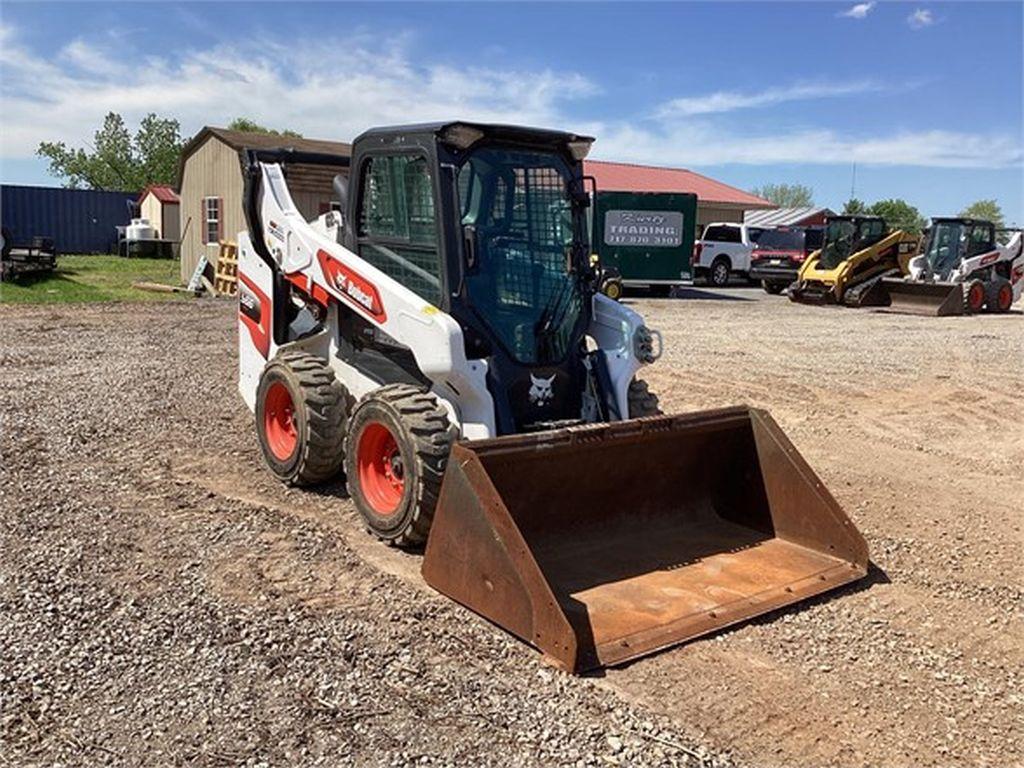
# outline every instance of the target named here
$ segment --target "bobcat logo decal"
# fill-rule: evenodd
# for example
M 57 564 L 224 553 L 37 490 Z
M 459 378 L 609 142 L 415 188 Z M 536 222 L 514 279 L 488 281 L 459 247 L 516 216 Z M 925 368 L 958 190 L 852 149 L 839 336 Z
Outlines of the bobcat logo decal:
M 530 403 L 536 406 L 543 406 L 549 403 L 553 398 L 552 384 L 555 377 L 554 374 L 546 379 L 537 377 L 530 373 L 531 385 L 528 395 Z

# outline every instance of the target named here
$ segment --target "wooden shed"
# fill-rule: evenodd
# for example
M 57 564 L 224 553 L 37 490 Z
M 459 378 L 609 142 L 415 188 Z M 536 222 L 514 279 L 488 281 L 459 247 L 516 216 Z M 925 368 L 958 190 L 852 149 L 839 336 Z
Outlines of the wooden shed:
M 235 240 L 246 225 L 242 205 L 243 181 L 239 150 L 245 148 L 267 148 L 288 147 L 304 151 L 351 156 L 351 147 L 348 143 L 237 131 L 205 126 L 184 147 L 179 165 L 178 186 L 181 209 L 182 245 L 181 252 L 181 280 L 188 281 L 201 256 L 205 254 L 211 263 L 216 261 L 219 240 Z M 293 165 L 287 169 L 290 191 L 299 210 L 309 219 L 330 209 L 333 179 L 336 173 L 347 173 L 347 167 L 337 167 Z
M 149 185 L 140 195 L 138 201 L 140 216 L 148 220 L 157 231 L 157 237 L 168 240 L 177 241 L 180 237 L 180 204 L 179 197 L 170 186 L 162 185 Z

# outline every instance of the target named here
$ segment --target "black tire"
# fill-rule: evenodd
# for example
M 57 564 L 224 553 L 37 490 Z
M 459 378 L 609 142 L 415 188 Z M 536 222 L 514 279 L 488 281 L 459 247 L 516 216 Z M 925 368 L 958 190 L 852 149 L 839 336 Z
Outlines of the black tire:
M 781 283 L 773 282 L 766 280 L 762 280 L 761 284 L 766 293 L 773 295 L 780 295 L 787 285 Z
M 649 416 L 662 415 L 658 396 L 650 391 L 646 381 L 634 378 L 630 383 L 628 391 L 628 398 L 629 418 L 639 418 Z
M 1009 281 L 1002 277 L 996 276 L 993 280 L 986 284 L 986 311 L 992 313 L 1003 313 L 1008 311 L 1013 303 L 1013 290 L 1012 285 Z
M 720 256 L 713 261 L 708 277 L 708 280 L 711 285 L 717 287 L 724 287 L 728 286 L 730 277 L 731 265 L 728 259 L 724 256 Z
M 455 435 L 445 410 L 433 395 L 418 387 L 406 384 L 392 384 L 373 391 L 361 399 L 349 420 L 344 452 L 349 494 L 372 534 L 389 544 L 402 547 L 416 547 L 427 541 L 445 469 Z M 364 485 L 364 481 L 374 483 L 372 447 L 366 445 L 381 428 L 385 428 L 395 443 L 385 468 L 391 478 L 397 478 L 401 488 L 395 493 L 394 508 L 383 509 L 379 493 Z
M 271 471 L 285 483 L 302 486 L 323 482 L 337 475 L 342 465 L 345 425 L 350 396 L 324 360 L 305 351 L 291 350 L 275 356 L 266 367 L 261 377 L 256 399 L 256 428 L 263 455 Z M 290 422 L 294 435 L 282 443 L 278 438 L 284 438 L 283 430 L 287 430 L 286 422 Z M 282 411 L 280 405 L 283 401 L 282 386 L 290 402 L 288 411 Z M 288 450 L 291 439 L 295 444 Z

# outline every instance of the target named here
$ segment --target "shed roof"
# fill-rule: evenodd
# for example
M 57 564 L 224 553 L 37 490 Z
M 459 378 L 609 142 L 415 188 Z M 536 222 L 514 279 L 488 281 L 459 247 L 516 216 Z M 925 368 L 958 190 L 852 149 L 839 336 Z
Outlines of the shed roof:
M 153 194 L 156 199 L 162 203 L 169 204 L 176 204 L 181 201 L 171 186 L 167 185 L 157 185 L 153 184 L 146 187 L 139 196 L 137 202 L 141 203 L 148 194 Z
M 696 194 L 699 201 L 741 207 L 746 209 L 775 207 L 770 202 L 744 191 L 698 173 L 685 169 L 593 160 L 585 160 L 584 165 L 585 174 L 595 176 L 598 190 L 648 192 L 679 192 Z
M 834 215 L 834 211 L 825 207 L 811 207 L 780 208 L 769 210 L 748 210 L 744 216 L 744 223 L 748 225 L 761 226 L 781 226 L 796 225 L 807 219 L 823 213 L 827 216 Z
M 291 148 L 303 151 L 346 156 L 351 157 L 351 144 L 337 141 L 301 138 L 256 132 L 239 131 L 209 126 L 204 126 L 182 149 L 178 168 L 177 187 L 181 188 L 185 163 L 188 157 L 203 144 L 205 140 L 212 136 L 217 138 L 233 149 L 251 148 L 258 149 Z

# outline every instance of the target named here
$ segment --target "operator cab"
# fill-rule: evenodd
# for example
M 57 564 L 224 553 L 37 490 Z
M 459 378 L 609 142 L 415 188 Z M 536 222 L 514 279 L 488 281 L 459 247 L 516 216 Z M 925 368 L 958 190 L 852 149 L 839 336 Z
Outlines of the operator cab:
M 883 239 L 889 230 L 883 218 L 875 216 L 830 216 L 827 220 L 824 238 L 824 243 L 819 261 L 820 266 L 825 269 L 833 269 L 854 254 L 871 246 Z
M 933 221 L 924 250 L 924 254 L 930 273 L 938 279 L 942 280 L 947 279 L 952 272 L 958 268 L 963 261 L 996 249 L 996 236 L 994 224 L 988 221 L 960 218 L 937 218 Z
M 462 122 L 374 129 L 358 136 L 353 145 L 350 185 L 336 183 L 335 195 L 348 209 L 341 241 L 351 250 L 437 308 L 451 315 L 462 327 L 467 358 L 488 361 L 489 389 L 497 402 L 499 433 L 519 432 L 530 427 L 579 417 L 584 382 L 585 332 L 591 318 L 596 272 L 589 258 L 587 215 L 589 196 L 583 182 L 582 162 L 594 139 L 566 132 Z

